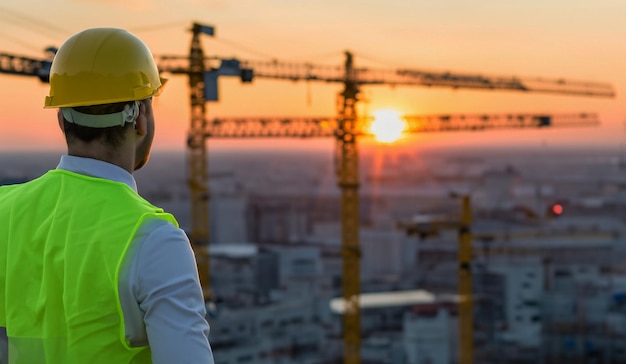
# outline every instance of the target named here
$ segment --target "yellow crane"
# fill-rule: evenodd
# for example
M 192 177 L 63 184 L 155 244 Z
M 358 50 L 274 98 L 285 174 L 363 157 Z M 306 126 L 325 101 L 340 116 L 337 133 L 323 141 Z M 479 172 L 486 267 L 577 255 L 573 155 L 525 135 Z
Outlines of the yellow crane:
M 474 314 L 473 285 L 471 264 L 475 256 L 492 255 L 517 256 L 543 256 L 550 251 L 550 247 L 528 246 L 512 246 L 502 245 L 490 247 L 488 251 L 473 247 L 473 241 L 508 241 L 512 239 L 538 239 L 553 238 L 586 239 L 593 238 L 614 239 L 614 233 L 601 231 L 547 231 L 537 230 L 519 231 L 473 232 L 471 228 L 473 220 L 472 213 L 471 197 L 467 194 L 451 193 L 451 197 L 460 198 L 461 202 L 460 212 L 458 216 L 421 216 L 417 218 L 398 222 L 397 227 L 405 232 L 410 236 L 419 236 L 423 238 L 436 235 L 445 230 L 458 230 L 457 241 L 458 307 L 458 324 L 459 364 L 472 364 L 474 360 Z M 530 214 L 526 217 L 531 220 L 535 220 L 541 216 L 534 214 Z M 546 217 L 554 216 L 552 210 L 548 209 Z
M 409 235 L 415 235 L 425 237 L 436 235 L 443 230 L 458 230 L 457 258 L 458 292 L 459 297 L 458 304 L 458 324 L 459 364 L 472 364 L 474 360 L 474 344 L 473 295 L 471 263 L 473 258 L 472 235 L 471 227 L 472 223 L 472 212 L 470 196 L 466 194 L 451 193 L 451 197 L 457 197 L 461 199 L 461 214 L 457 217 L 433 216 L 399 222 L 397 226 Z
M 215 136 L 206 116 L 206 101 L 217 100 L 217 79 L 221 76 L 239 76 L 244 83 L 256 78 L 329 82 L 343 84 L 343 91 L 338 94 L 338 114 L 332 136 L 336 138 L 339 155 L 337 169 L 338 185 L 341 190 L 341 210 L 343 273 L 343 297 L 347 307 L 343 317 L 344 345 L 344 361 L 348 364 L 360 363 L 360 309 L 357 303 L 360 292 L 359 195 L 359 175 L 357 137 L 362 131 L 357 110 L 361 86 L 372 85 L 437 87 L 529 92 L 598 97 L 613 97 L 615 93 L 611 85 L 602 83 L 573 81 L 558 79 L 507 77 L 476 74 L 425 71 L 416 69 L 376 69 L 355 67 L 352 53 L 346 52 L 343 67 L 334 67 L 273 61 L 262 62 L 205 56 L 200 38 L 201 34 L 215 36 L 214 27 L 193 22 L 191 29 L 192 35 L 189 56 L 155 56 L 159 69 L 163 72 L 186 75 L 189 79 L 191 116 L 188 144 L 189 183 L 191 194 L 191 226 L 190 239 L 197 256 L 198 268 L 206 299 L 211 299 L 208 249 L 209 237 L 209 198 L 206 138 Z M 0 73 L 36 76 L 46 82 L 50 64 L 49 60 L 39 60 L 0 52 Z M 447 123 L 443 117 L 436 128 L 443 132 Z
M 352 311 L 344 311 L 344 343 L 351 345 L 360 345 L 360 308 L 357 301 L 360 284 L 360 274 L 358 236 L 345 236 L 346 233 L 358 234 L 358 176 L 356 147 L 351 144 L 351 150 L 339 149 L 346 146 L 340 143 L 337 149 L 343 157 L 348 151 L 356 154 L 342 158 L 337 170 L 340 187 L 349 190 L 350 194 L 342 193 L 343 255 L 343 300 L 346 308 L 351 307 Z M 458 114 L 405 116 L 406 132 L 411 133 L 464 131 L 474 131 L 511 128 L 516 129 L 583 126 L 591 126 L 599 124 L 597 115 L 592 113 L 562 114 Z M 473 364 L 473 320 L 472 277 L 470 266 L 472 258 L 471 229 L 472 217 L 469 196 L 459 196 L 462 201 L 462 212 L 459 220 L 447 220 L 432 222 L 425 226 L 410 224 L 403 227 L 412 233 L 431 234 L 441 229 L 454 228 L 459 230 L 458 257 L 459 265 L 458 276 L 460 301 L 459 306 L 459 322 L 460 364 Z M 340 123 L 336 118 L 330 117 L 309 118 L 305 117 L 232 117 L 228 118 L 215 118 L 209 122 L 212 138 L 228 138 L 291 137 L 300 138 L 327 137 L 336 136 Z M 370 134 L 369 125 L 371 120 L 365 117 L 356 120 L 353 129 L 353 138 Z M 345 352 L 346 362 L 357 363 L 359 346 L 351 346 L 355 351 Z M 356 215 L 347 215 L 343 208 Z M 349 181 L 349 185 L 342 185 L 341 181 Z M 353 174 L 345 176 L 346 170 Z M 346 323 L 348 319 L 356 321 Z M 355 225 L 344 225 L 348 222 Z
M 191 239 L 199 254 L 199 268 L 207 297 L 209 297 L 210 274 L 208 264 L 208 205 L 209 197 L 206 158 L 205 139 L 215 135 L 211 125 L 207 122 L 204 106 L 200 106 L 200 97 L 217 95 L 217 77 L 221 75 L 228 76 L 239 76 L 243 82 L 250 82 L 254 78 L 331 82 L 343 84 L 343 91 L 338 94 L 338 113 L 333 134 L 336 139 L 339 156 L 337 168 L 338 185 L 341 190 L 341 230 L 343 264 L 342 273 L 342 293 L 346 308 L 343 316 L 344 360 L 346 364 L 360 364 L 361 328 L 358 300 L 360 289 L 359 199 L 359 175 L 357 137 L 360 131 L 360 119 L 357 114 L 360 86 L 373 85 L 439 87 L 550 93 L 582 96 L 613 97 L 614 91 L 611 85 L 591 82 L 569 81 L 561 79 L 506 77 L 444 72 L 435 72 L 410 69 L 387 70 L 355 68 L 353 54 L 346 51 L 344 67 L 334 67 L 278 62 L 258 62 L 233 59 L 222 59 L 218 68 L 212 66 L 216 58 L 204 58 L 199 38 L 200 34 L 214 35 L 213 27 L 194 24 L 192 28 L 193 34 L 189 57 L 185 66 L 168 67 L 164 56 L 158 64 L 163 71 L 188 74 L 190 79 L 192 116 L 188 147 L 190 158 L 190 187 L 192 191 L 192 214 Z M 180 57 L 168 57 L 181 61 Z
M 212 68 L 204 63 L 208 60 L 204 55 L 200 34 L 214 36 L 214 27 L 195 23 L 191 27 L 192 38 L 188 57 L 180 56 L 165 56 L 157 57 L 157 66 L 161 72 L 187 75 L 189 80 L 191 118 L 187 141 L 188 161 L 189 174 L 188 181 L 191 199 L 191 220 L 190 241 L 193 247 L 205 300 L 209 302 L 212 298 L 210 280 L 210 262 L 208 249 L 209 239 L 209 200 L 207 155 L 205 137 L 206 125 L 206 99 L 204 82 L 205 74 Z

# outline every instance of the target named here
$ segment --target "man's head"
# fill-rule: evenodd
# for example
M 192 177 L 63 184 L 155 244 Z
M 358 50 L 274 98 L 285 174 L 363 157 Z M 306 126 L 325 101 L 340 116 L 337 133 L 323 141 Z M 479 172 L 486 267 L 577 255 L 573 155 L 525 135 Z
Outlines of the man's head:
M 74 148 L 98 150 L 110 155 L 134 149 L 133 169 L 138 169 L 147 162 L 154 133 L 154 122 L 151 99 L 160 93 L 164 80 L 159 77 L 159 73 L 150 50 L 140 39 L 124 30 L 112 28 L 92 28 L 80 32 L 70 37 L 59 49 L 52 63 L 50 78 L 50 93 L 45 102 L 45 108 L 59 107 L 59 123 L 65 134 L 69 151 Z

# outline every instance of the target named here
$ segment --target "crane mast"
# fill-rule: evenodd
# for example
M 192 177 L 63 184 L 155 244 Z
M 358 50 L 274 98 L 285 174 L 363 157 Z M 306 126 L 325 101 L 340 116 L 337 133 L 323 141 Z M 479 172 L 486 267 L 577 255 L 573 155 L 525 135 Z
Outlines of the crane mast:
M 474 309 L 472 273 L 471 267 L 472 259 L 472 235 L 471 231 L 472 217 L 471 203 L 469 195 L 461 195 L 461 202 L 462 208 L 458 230 L 458 245 L 457 249 L 458 261 L 458 291 L 459 295 L 458 314 L 459 364 L 472 364 L 474 360 Z
M 191 197 L 191 225 L 190 240 L 195 252 L 200 281 L 202 287 L 205 300 L 209 300 L 211 296 L 210 263 L 208 248 L 209 240 L 209 207 L 210 195 L 208 181 L 208 171 L 205 134 L 207 126 L 206 117 L 206 110 L 204 78 L 205 69 L 204 62 L 204 53 L 200 41 L 200 34 L 202 34 L 202 27 L 195 23 L 192 28 L 193 35 L 190 47 L 189 66 L 188 74 L 189 78 L 191 113 L 191 123 L 187 142 L 188 148 L 189 185 Z
M 360 298 L 360 257 L 361 253 L 359 241 L 359 180 L 358 151 L 356 134 L 358 121 L 356 107 L 358 91 L 353 64 L 352 53 L 346 52 L 345 73 L 345 83 L 343 92 L 339 96 L 339 122 L 336 136 L 337 140 L 337 149 L 340 153 L 337 167 L 338 185 L 341 190 L 341 210 L 342 258 L 343 264 L 342 273 L 343 295 L 345 307 L 343 316 L 344 344 L 344 363 L 349 364 L 360 364 L 360 339 L 361 333 L 359 296 Z

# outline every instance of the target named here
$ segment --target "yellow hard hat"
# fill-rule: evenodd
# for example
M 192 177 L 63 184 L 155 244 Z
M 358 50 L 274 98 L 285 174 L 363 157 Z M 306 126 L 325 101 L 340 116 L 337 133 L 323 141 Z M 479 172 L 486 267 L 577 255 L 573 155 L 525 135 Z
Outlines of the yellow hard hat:
M 113 28 L 91 28 L 75 34 L 66 40 L 55 55 L 50 72 L 50 92 L 45 101 L 45 108 L 83 106 L 142 100 L 159 94 L 165 79 L 160 78 L 158 70 L 150 51 L 143 41 L 125 30 Z

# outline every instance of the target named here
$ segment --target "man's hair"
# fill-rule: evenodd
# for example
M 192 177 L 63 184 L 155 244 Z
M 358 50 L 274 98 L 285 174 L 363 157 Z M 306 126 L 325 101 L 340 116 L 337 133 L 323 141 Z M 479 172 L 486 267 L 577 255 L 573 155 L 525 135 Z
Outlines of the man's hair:
M 88 143 L 96 140 L 100 140 L 105 143 L 114 148 L 119 147 L 123 142 L 127 128 L 131 128 L 133 123 L 127 123 L 122 126 L 117 126 L 102 128 L 95 128 L 87 127 L 68 122 L 64 117 L 64 132 L 67 144 L 76 139 Z M 134 101 L 125 102 L 97 105 L 73 107 L 73 109 L 83 114 L 96 115 L 102 115 L 121 112 L 126 105 L 132 106 Z

